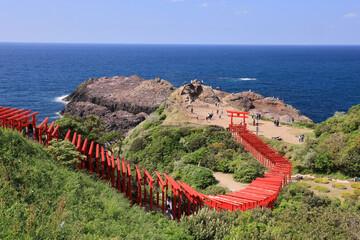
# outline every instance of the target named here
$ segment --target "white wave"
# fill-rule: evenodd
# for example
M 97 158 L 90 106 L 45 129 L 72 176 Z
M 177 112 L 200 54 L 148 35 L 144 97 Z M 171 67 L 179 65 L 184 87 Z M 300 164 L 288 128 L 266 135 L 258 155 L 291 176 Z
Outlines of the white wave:
M 67 105 L 66 104 L 70 102 L 68 101 L 66 101 L 63 99 L 69 95 L 62 95 L 64 96 L 56 97 L 55 97 L 54 101 L 60 103 Z
M 230 80 L 237 81 L 254 81 L 258 79 L 255 78 L 250 78 L 246 77 L 242 78 L 230 77 L 219 77 L 218 79 Z
M 60 114 L 60 110 L 59 112 L 55 112 L 54 115 L 56 115 L 49 118 L 51 119 L 55 119 L 56 120 L 62 118 L 62 115 Z

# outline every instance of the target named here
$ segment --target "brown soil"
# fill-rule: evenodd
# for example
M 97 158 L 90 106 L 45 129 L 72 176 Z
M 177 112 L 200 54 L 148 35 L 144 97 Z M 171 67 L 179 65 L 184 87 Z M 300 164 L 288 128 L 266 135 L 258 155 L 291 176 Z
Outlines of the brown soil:
M 229 107 L 225 108 L 221 106 L 217 107 L 214 105 L 205 103 L 201 101 L 197 100 L 191 104 L 193 108 L 193 112 L 192 114 L 190 108 L 188 108 L 182 112 L 182 120 L 178 119 L 171 121 L 165 119 L 165 124 L 172 122 L 186 122 L 197 123 L 205 125 L 216 125 L 221 126 L 225 128 L 229 126 L 231 118 L 227 117 L 226 110 L 237 111 L 239 110 Z M 283 141 L 295 144 L 299 144 L 298 137 L 301 134 L 310 133 L 314 130 L 306 129 L 299 129 L 284 125 L 280 125 L 278 128 L 274 126 L 273 122 L 267 121 L 259 120 L 258 127 L 259 125 L 259 130 L 258 134 L 267 138 L 277 137 L 281 137 Z M 250 131 L 256 132 L 256 127 L 252 125 L 252 120 L 250 115 L 246 120 L 247 125 Z M 206 116 L 213 111 L 214 115 L 211 120 L 206 120 Z M 240 118 L 236 118 L 233 123 L 240 123 Z M 219 116 L 221 113 L 223 111 L 221 118 Z M 199 120 L 196 119 L 198 115 Z M 217 109 L 219 112 L 217 115 Z
M 214 174 L 213 174 L 216 180 L 220 182 L 216 185 L 227 188 L 232 192 L 233 192 L 246 188 L 249 184 L 240 183 L 235 181 L 234 180 L 232 174 L 228 174 L 220 172 L 214 172 Z

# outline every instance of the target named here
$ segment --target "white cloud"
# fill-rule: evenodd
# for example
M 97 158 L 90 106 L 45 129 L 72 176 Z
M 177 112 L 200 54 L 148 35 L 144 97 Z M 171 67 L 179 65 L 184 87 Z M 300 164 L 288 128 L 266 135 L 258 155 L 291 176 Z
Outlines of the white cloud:
M 349 13 L 344 15 L 343 14 L 343 18 L 356 18 L 357 16 L 357 14 L 355 13 Z
M 202 3 L 201 6 L 204 7 L 208 7 L 209 5 L 209 3 Z
M 184 2 L 186 0 L 169 0 L 172 2 Z

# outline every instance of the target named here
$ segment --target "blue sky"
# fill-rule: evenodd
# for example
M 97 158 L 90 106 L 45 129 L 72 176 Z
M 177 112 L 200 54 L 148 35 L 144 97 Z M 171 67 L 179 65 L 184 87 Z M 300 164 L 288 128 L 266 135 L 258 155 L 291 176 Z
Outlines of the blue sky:
M 198 44 L 329 44 L 360 45 L 360 0 L 205 0 L 201 1 L 193 0 L 69 0 L 0 0 L 0 42 L 47 42 L 92 43 L 121 43 Z

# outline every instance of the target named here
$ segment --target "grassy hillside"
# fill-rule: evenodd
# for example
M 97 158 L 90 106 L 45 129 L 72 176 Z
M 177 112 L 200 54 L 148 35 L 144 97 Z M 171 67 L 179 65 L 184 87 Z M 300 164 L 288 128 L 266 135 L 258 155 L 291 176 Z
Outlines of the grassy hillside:
M 142 239 L 185 239 L 192 238 L 185 234 L 176 222 L 167 220 L 160 214 L 151 215 L 136 206 L 129 208 L 129 201 L 103 183 L 81 172 L 75 172 L 63 166 L 48 155 L 42 146 L 27 140 L 18 134 L 8 130 L 4 131 L 0 130 L 0 239 Z
M 123 144 L 122 148 L 125 158 L 146 168 L 151 174 L 156 171 L 170 173 L 174 178 L 185 182 L 200 191 L 214 184 L 215 180 L 211 171 L 218 171 L 228 173 L 232 173 L 235 180 L 242 182 L 250 182 L 259 176 L 263 176 L 265 168 L 234 139 L 229 131 L 217 126 L 203 126 L 198 124 L 180 123 L 175 123 L 163 125 L 163 120 L 167 117 L 161 112 L 157 111 L 144 122 L 135 128 L 129 135 Z
M 346 177 L 351 177 L 360 176 L 360 105 L 357 105 L 349 109 L 348 113 L 337 113 L 332 117 L 325 121 L 317 125 L 314 131 L 316 138 L 312 140 L 307 141 L 301 148 L 297 149 L 294 156 L 294 160 L 301 162 L 302 166 L 299 170 L 302 171 L 310 171 L 316 173 L 329 174 L 338 172 Z

